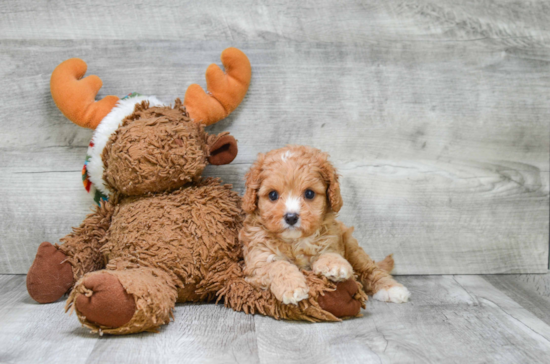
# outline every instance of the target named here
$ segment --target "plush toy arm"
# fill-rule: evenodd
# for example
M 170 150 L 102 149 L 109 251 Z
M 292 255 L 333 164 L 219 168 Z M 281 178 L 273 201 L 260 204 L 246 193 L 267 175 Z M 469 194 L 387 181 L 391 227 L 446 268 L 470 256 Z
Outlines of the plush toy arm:
M 225 73 L 215 64 L 211 64 L 206 70 L 207 93 L 197 84 L 190 85 L 185 94 L 184 104 L 191 117 L 194 121 L 209 125 L 213 124 L 226 117 L 237 108 L 244 98 L 247 92 L 251 77 L 251 68 L 250 63 L 246 55 L 241 51 L 235 48 L 227 48 L 222 52 L 221 59 L 222 63 L 225 68 Z
M 310 272 L 303 272 L 309 289 L 309 298 L 301 301 L 297 305 L 291 304 L 282 304 L 269 289 L 265 290 L 256 287 L 245 280 L 241 265 L 236 262 L 224 262 L 208 276 L 198 289 L 196 294 L 203 295 L 207 292 L 215 292 L 218 301 L 224 302 L 225 306 L 238 311 L 243 311 L 248 314 L 260 314 L 270 316 L 276 319 L 297 320 L 313 322 L 330 321 L 340 321 L 339 317 L 358 315 L 367 298 L 358 285 L 353 282 L 341 282 L 337 286 L 324 277 L 320 277 Z
M 96 207 L 94 212 L 88 215 L 78 228 L 73 228 L 72 232 L 59 241 L 63 244 L 55 246 L 68 257 L 67 261 L 72 265 L 75 281 L 79 279 L 86 273 L 104 268 L 105 262 L 102 254 L 100 250 L 105 243 L 105 237 L 110 226 L 114 207 L 109 201 L 101 201 L 100 205 Z
M 74 228 L 72 233 L 61 239 L 62 245 L 55 245 L 45 242 L 39 246 L 36 257 L 27 275 L 27 289 L 30 296 L 39 303 L 48 303 L 56 301 L 66 293 L 81 276 L 88 272 L 102 268 L 104 264 L 99 250 L 103 243 L 103 239 L 109 227 L 113 209 L 109 203 L 102 203 L 95 212 L 87 216 L 79 228 Z

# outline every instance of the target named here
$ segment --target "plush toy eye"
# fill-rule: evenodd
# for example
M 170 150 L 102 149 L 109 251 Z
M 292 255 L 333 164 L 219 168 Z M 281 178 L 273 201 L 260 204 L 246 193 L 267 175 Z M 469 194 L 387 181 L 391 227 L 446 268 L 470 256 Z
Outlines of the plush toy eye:
M 314 198 L 315 196 L 315 192 L 309 189 L 308 188 L 305 192 L 305 198 L 310 200 Z
M 271 191 L 269 194 L 269 198 L 271 201 L 275 201 L 277 200 L 279 196 L 277 191 Z

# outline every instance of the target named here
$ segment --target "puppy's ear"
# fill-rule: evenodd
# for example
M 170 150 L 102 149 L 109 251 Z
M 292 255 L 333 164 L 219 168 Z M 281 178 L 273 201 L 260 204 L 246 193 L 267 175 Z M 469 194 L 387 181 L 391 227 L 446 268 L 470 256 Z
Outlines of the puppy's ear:
M 265 158 L 264 154 L 259 154 L 257 161 L 253 164 L 251 168 L 245 177 L 245 185 L 246 189 L 242 200 L 243 202 L 242 207 L 245 212 L 250 214 L 254 212 L 257 208 L 258 191 L 261 185 L 261 181 L 260 176 L 264 159 Z
M 328 155 L 324 154 L 321 159 L 321 174 L 327 184 L 327 198 L 332 211 L 337 212 L 340 210 L 343 204 L 338 178 L 338 175 L 335 169 L 332 165 L 328 160 Z

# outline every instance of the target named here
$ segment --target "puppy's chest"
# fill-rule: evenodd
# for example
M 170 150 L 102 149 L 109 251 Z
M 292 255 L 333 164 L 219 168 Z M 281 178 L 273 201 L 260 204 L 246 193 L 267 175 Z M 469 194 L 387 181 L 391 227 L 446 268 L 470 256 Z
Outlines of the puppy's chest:
M 283 245 L 286 248 L 281 251 L 286 258 L 290 260 L 300 268 L 306 269 L 310 269 L 313 262 L 318 256 L 327 251 L 334 251 L 334 242 L 325 239 L 319 240 L 310 239 L 304 238 L 306 239 L 299 239 L 291 243 Z

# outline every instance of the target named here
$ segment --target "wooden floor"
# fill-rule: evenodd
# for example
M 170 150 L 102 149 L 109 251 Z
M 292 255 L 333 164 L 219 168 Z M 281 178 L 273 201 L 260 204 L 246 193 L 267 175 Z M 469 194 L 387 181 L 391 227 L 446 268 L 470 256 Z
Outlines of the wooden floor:
M 111 336 L 98 337 L 80 326 L 76 318 L 63 313 L 64 301 L 46 305 L 36 304 L 26 293 L 24 275 L 0 275 L 0 363 L 206 363 L 451 363 L 550 363 L 550 274 L 542 275 L 516 275 L 484 276 L 474 275 L 404 276 L 398 278 L 414 293 L 411 302 L 401 305 L 369 301 L 363 317 L 339 323 L 312 324 L 276 321 L 270 318 L 234 312 L 219 305 L 205 304 L 177 305 L 174 321 L 158 334 L 142 334 L 119 337 Z

